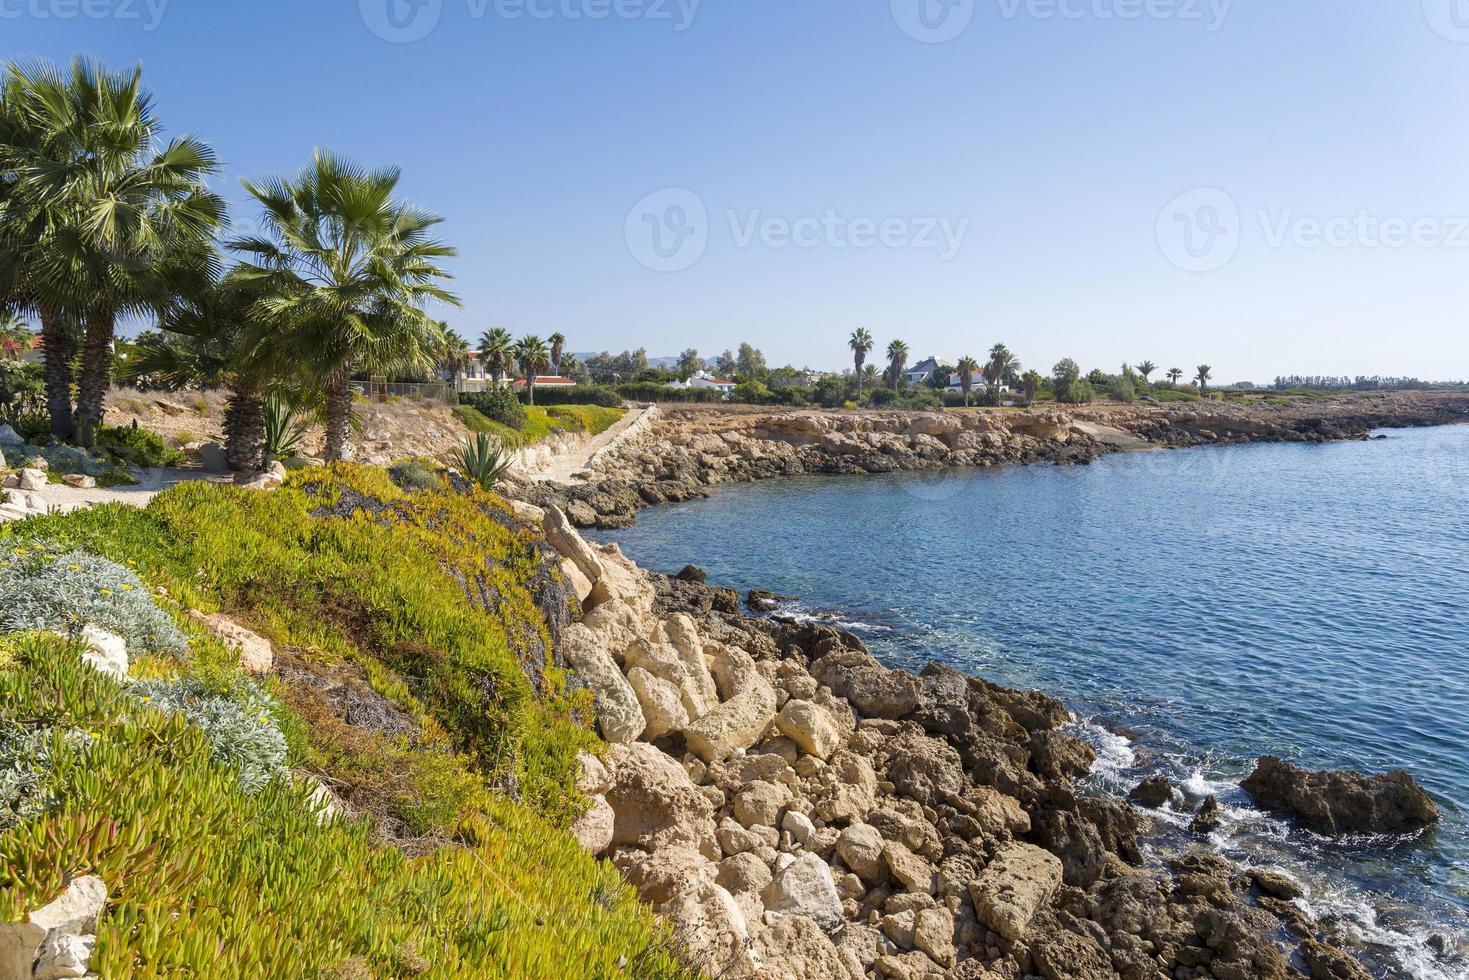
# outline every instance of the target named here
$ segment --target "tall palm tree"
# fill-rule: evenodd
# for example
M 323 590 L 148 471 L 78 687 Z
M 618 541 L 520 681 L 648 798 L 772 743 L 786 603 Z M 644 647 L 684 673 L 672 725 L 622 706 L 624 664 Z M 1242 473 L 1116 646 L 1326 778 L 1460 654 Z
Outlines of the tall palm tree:
M 1146 360 L 1135 366 L 1136 370 L 1142 377 L 1145 382 L 1150 380 L 1149 376 L 1157 369 L 1157 365 L 1150 360 Z
M 282 326 L 287 343 L 303 363 L 315 366 L 324 401 L 327 460 L 343 460 L 347 449 L 352 407 L 351 379 L 355 370 L 402 371 L 431 369 L 443 339 L 439 325 L 423 308 L 431 300 L 458 306 L 458 300 L 439 284 L 450 276 L 436 262 L 456 252 L 430 234 L 442 219 L 393 198 L 401 175 L 396 167 L 366 171 L 325 151 L 317 151 L 313 162 L 296 179 L 277 178 L 243 185 L 261 205 L 266 235 L 235 240 L 231 246 L 254 259 L 238 267 L 232 276 L 262 288 L 261 317 Z
M 978 371 L 980 366 L 974 358 L 966 355 L 960 359 L 956 367 L 956 371 L 959 375 L 964 396 L 965 406 L 969 408 L 974 375 Z
M 856 398 L 859 402 L 861 398 L 864 376 L 864 367 L 867 355 L 875 345 L 873 338 L 869 331 L 864 328 L 857 328 L 849 338 L 848 345 L 853 352 L 854 358 L 854 372 L 856 379 Z
M 1042 375 L 1037 371 L 1031 368 L 1021 378 L 1024 394 L 1027 404 L 1033 404 L 1040 386 L 1043 380 Z
M 999 404 L 999 389 L 1008 373 L 1019 369 L 1021 365 L 1019 360 L 1004 343 L 998 343 L 991 348 L 985 372 L 985 376 L 990 392 L 991 399 L 994 404 Z
M 870 388 L 876 388 L 880 382 L 880 375 L 876 365 L 869 363 L 864 366 L 860 376 L 860 383 L 865 385 Z
M 1176 385 L 1184 374 L 1184 371 L 1179 368 L 1175 367 L 1170 369 L 1166 372 L 1171 382 Z
M 527 383 L 527 403 L 534 406 L 536 376 L 548 368 L 551 363 L 550 352 L 545 342 L 536 335 L 527 335 L 517 342 L 513 350 L 515 359 Z
M 499 385 L 514 367 L 515 361 L 513 352 L 514 341 L 508 330 L 497 327 L 491 329 L 481 336 L 479 349 L 481 356 L 495 386 Z
M 469 368 L 472 362 L 471 348 L 467 340 L 441 322 L 440 327 L 443 333 L 443 342 L 439 354 L 439 361 L 442 368 L 450 374 L 451 383 L 457 385 L 460 378 Z
M 83 444 L 89 445 L 101 420 L 110 375 L 115 324 L 120 316 L 158 311 L 170 301 L 180 280 L 213 273 L 213 235 L 224 219 L 224 202 L 203 184 L 218 168 L 211 148 L 193 137 L 176 137 L 158 149 L 163 134 L 150 94 L 141 88 L 141 68 L 128 73 L 113 73 L 92 62 L 77 58 L 65 74 L 50 65 L 9 66 L 4 87 L 5 117 L 22 138 L 4 146 L 0 168 L 13 176 L 6 202 L 6 213 L 40 232 L 32 241 L 28 301 L 42 313 L 42 321 L 61 319 L 83 327 L 82 358 L 75 415 Z M 52 329 L 56 350 L 47 349 L 47 359 L 71 354 L 65 337 Z M 57 389 L 65 376 L 60 367 L 47 371 Z
M 909 353 L 909 346 L 903 340 L 894 340 L 889 345 L 886 352 L 889 363 L 888 371 L 889 377 L 889 386 L 895 390 L 899 388 Z
M 563 333 L 557 332 L 549 336 L 550 352 L 550 365 L 559 376 L 560 373 L 566 339 Z
M 1212 367 L 1208 365 L 1200 365 L 1197 369 L 1197 374 L 1195 379 L 1199 387 L 1201 395 L 1207 394 L 1207 388 L 1212 372 Z

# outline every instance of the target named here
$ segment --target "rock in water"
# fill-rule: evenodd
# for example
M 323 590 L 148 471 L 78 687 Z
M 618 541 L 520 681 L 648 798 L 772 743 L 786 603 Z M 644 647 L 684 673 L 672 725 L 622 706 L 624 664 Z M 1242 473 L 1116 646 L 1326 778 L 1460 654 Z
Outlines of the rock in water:
M 1190 825 L 1190 830 L 1196 834 L 1207 834 L 1217 829 L 1220 823 L 1220 807 L 1216 796 L 1210 795 L 1202 803 L 1195 814 Z
M 1379 833 L 1394 834 L 1411 833 L 1435 824 L 1440 816 L 1438 806 L 1410 775 L 1400 769 L 1372 777 L 1345 771 L 1308 772 L 1271 755 L 1259 759 L 1255 770 L 1241 785 L 1259 804 L 1269 809 L 1293 815 L 1306 827 L 1321 834 Z
M 1142 806 L 1154 809 L 1160 808 L 1172 800 L 1173 788 L 1171 783 L 1165 776 L 1155 776 L 1144 780 L 1134 787 L 1128 794 L 1128 799 Z

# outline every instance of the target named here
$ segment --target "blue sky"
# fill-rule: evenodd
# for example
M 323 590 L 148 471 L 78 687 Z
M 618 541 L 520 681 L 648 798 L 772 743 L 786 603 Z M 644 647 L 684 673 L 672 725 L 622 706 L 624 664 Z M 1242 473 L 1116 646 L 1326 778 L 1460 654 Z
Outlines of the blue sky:
M 1269 379 L 1281 372 L 1469 377 L 1469 124 L 1469 0 L 893 0 L 859 4 L 812 0 L 0 0 L 5 56 L 62 59 L 84 52 L 120 68 L 140 61 L 169 128 L 205 136 L 226 163 L 222 188 L 249 221 L 238 178 L 296 171 L 322 145 L 366 164 L 401 164 L 406 196 L 445 216 L 463 308 L 446 314 L 469 337 L 497 324 L 518 333 L 564 331 L 573 350 L 721 351 L 748 339 L 775 361 L 838 367 L 853 327 L 907 340 L 916 356 L 978 354 L 1000 340 L 1043 371 L 1062 355 L 1105 368 L 1149 358 L 1167 367 L 1212 363 L 1217 380 Z

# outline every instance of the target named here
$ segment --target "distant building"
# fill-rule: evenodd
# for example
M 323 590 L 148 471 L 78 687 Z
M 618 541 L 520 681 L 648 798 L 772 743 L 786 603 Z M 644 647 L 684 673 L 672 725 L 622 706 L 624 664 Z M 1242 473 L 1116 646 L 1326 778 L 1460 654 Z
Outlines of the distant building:
M 536 376 L 535 383 L 537 388 L 559 388 L 572 387 L 577 384 L 573 379 L 562 376 Z M 512 383 L 513 389 L 518 392 L 525 390 L 526 382 L 525 378 L 516 378 Z
M 736 387 L 735 382 L 719 378 L 706 371 L 699 371 L 684 381 L 671 383 L 668 387 L 684 390 L 694 388 L 718 391 L 727 396 L 733 393 Z
M 477 351 L 470 351 L 469 362 L 457 375 L 441 364 L 438 370 L 438 376 L 446 382 L 453 384 L 456 390 L 462 392 L 484 391 L 489 385 L 489 374 L 485 368 L 483 356 Z
M 917 386 L 926 382 L 941 368 L 935 357 L 930 357 L 905 370 L 909 384 Z
M 949 380 L 946 390 L 950 392 L 963 392 L 962 376 L 955 372 L 950 374 Z M 979 372 L 974 372 L 971 379 L 972 383 L 972 390 L 981 390 L 988 386 Z M 1009 386 L 1002 383 L 998 389 L 999 393 L 1004 394 L 1011 392 Z

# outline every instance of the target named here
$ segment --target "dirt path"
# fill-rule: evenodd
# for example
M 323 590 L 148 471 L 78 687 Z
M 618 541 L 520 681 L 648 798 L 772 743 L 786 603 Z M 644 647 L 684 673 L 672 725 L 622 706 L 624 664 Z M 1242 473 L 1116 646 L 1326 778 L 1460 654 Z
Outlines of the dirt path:
M 183 482 L 204 480 L 227 483 L 233 482 L 230 474 L 214 474 L 198 468 L 156 468 L 132 471 L 140 481 L 137 485 L 103 488 L 79 489 L 60 484 L 49 484 L 41 490 L 33 492 L 52 510 L 68 512 L 104 503 L 116 502 L 144 508 L 159 493 Z
M 584 472 L 598 454 L 618 444 L 629 430 L 641 420 L 658 412 L 656 406 L 642 406 L 628 411 L 617 423 L 571 452 L 557 456 L 541 467 L 525 474 L 530 479 L 567 485 L 575 485 L 581 482 L 577 476 Z

